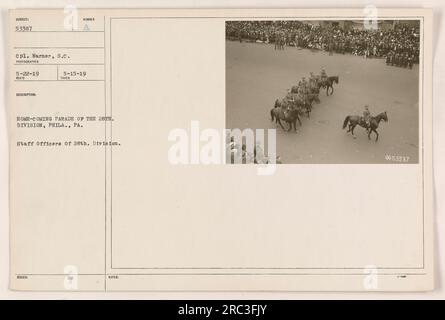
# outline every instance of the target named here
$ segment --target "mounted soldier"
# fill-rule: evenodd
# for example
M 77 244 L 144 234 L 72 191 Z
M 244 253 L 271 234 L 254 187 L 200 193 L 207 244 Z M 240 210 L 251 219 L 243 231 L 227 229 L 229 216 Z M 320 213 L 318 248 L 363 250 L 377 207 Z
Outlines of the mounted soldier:
M 288 105 L 288 103 L 292 103 L 291 104 L 295 102 L 294 93 L 291 91 L 293 90 L 288 90 L 286 95 L 284 99 Z M 287 105 L 286 106 L 287 108 Z
M 306 80 L 305 77 L 303 77 L 299 88 L 299 92 L 300 98 L 304 101 L 306 100 L 307 94 L 307 89 L 308 85 Z
M 316 86 L 316 82 L 317 80 L 314 74 L 312 73 L 314 72 L 310 72 L 309 85 L 311 89 Z
M 321 81 L 321 83 L 324 87 L 327 80 L 327 76 L 326 72 L 324 68 L 322 68 L 320 75 Z
M 369 107 L 368 105 L 365 105 L 365 110 L 363 112 L 363 119 L 366 125 L 366 128 L 369 128 L 370 126 L 370 121 L 372 117 L 370 112 Z
M 306 88 L 308 84 L 305 77 L 302 77 L 302 81 L 300 82 L 302 82 L 302 86 L 305 88 Z

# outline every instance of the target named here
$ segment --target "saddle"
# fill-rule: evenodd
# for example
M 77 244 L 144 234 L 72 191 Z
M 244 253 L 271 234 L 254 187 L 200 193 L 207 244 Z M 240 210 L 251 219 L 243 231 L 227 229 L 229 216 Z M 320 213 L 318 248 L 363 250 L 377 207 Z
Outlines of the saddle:
M 365 128 L 369 129 L 370 127 L 371 122 L 372 118 L 370 117 L 368 122 L 367 123 L 365 119 L 362 115 L 360 118 L 360 122 Z

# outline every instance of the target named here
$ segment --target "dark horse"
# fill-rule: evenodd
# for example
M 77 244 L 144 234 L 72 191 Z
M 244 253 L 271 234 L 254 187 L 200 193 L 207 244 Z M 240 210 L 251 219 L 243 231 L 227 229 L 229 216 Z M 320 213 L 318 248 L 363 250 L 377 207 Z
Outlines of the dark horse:
M 270 111 L 271 119 L 271 121 L 275 121 L 277 125 L 279 124 L 284 131 L 285 129 L 282 124 L 281 121 L 282 120 L 288 123 L 290 128 L 288 130 L 289 132 L 292 128 L 293 125 L 295 132 L 296 130 L 296 122 L 298 121 L 301 127 L 302 124 L 299 115 L 299 111 L 297 108 L 293 107 L 288 107 L 287 110 L 283 109 L 282 107 L 276 106 Z
M 297 96 L 294 92 L 290 91 L 295 94 L 293 100 L 289 100 L 289 104 L 299 109 L 300 111 L 305 110 L 306 114 L 307 117 L 310 118 L 310 113 L 312 110 L 312 106 L 313 102 L 320 103 L 319 96 L 318 98 L 318 93 L 311 93 L 307 94 L 305 99 L 298 96 Z
M 368 134 L 368 139 L 370 139 L 370 136 L 372 132 L 376 132 L 376 137 L 375 141 L 377 142 L 379 137 L 379 135 L 376 129 L 378 128 L 380 121 L 384 120 L 387 123 L 388 119 L 386 111 L 381 113 L 374 117 L 372 117 L 371 116 L 369 128 L 367 125 L 363 117 L 361 116 L 354 115 L 352 116 L 350 115 L 345 118 L 343 125 L 343 129 L 345 129 L 349 122 L 349 127 L 347 131 L 347 132 L 351 132 L 355 139 L 354 132 L 354 128 L 358 125 L 359 125 L 367 130 Z
M 312 110 L 312 105 L 315 100 L 316 103 L 320 103 L 320 100 L 317 93 L 311 93 L 307 95 L 306 103 L 305 104 L 308 118 L 310 117 L 310 113 Z
M 339 76 L 329 76 L 325 81 L 321 81 L 321 79 L 318 84 L 319 90 L 321 87 L 326 88 L 326 94 L 329 95 L 329 89 L 331 89 L 331 95 L 332 95 L 334 91 L 333 84 L 334 83 L 338 84 L 339 82 Z

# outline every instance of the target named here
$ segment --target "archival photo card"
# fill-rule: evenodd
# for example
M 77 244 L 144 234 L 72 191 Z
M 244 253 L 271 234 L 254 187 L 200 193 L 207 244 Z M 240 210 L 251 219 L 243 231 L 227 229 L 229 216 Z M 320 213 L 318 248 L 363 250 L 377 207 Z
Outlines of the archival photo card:
M 29 291 L 425 291 L 434 289 L 432 151 L 432 12 L 427 9 L 383 9 L 372 7 L 349 9 L 214 9 L 199 10 L 85 9 L 72 6 L 64 8 L 10 10 L 9 19 L 8 69 L 10 148 L 10 195 L 11 289 Z

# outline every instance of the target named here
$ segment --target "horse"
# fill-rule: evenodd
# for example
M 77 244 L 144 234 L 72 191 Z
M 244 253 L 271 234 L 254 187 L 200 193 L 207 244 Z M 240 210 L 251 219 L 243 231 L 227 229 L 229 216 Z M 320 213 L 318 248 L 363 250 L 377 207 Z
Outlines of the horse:
M 309 93 L 312 94 L 316 95 L 316 102 L 319 103 L 320 103 L 319 97 L 318 96 L 320 91 L 318 86 L 309 86 Z
M 358 125 L 359 125 L 367 130 L 368 134 L 368 138 L 370 141 L 370 136 L 373 131 L 376 135 L 375 143 L 376 141 L 377 143 L 379 136 L 379 135 L 376 129 L 378 128 L 379 124 L 382 120 L 388 123 L 388 119 L 386 111 L 381 113 L 374 117 L 372 117 L 371 116 L 369 128 L 367 125 L 363 117 L 362 116 L 352 115 L 354 116 L 348 115 L 345 119 L 343 125 L 343 129 L 345 129 L 349 122 L 349 127 L 347 131 L 347 132 L 351 132 L 355 139 L 354 132 L 354 128 Z
M 303 101 L 302 99 L 297 100 L 296 104 L 300 109 L 304 109 L 306 112 L 307 117 L 310 118 L 310 114 L 312 110 L 312 105 L 315 100 L 316 103 L 320 103 L 320 101 L 318 95 L 319 94 L 312 93 L 308 93 Z
M 333 84 L 334 83 L 338 84 L 339 82 L 339 76 L 328 76 L 325 81 L 320 81 L 318 84 L 318 88 L 320 89 L 321 87 L 326 88 L 326 93 L 328 97 L 329 95 L 329 89 L 331 89 L 331 95 L 332 95 L 334 91 Z
M 308 118 L 310 117 L 310 113 L 312 109 L 312 102 L 314 101 L 313 97 L 309 98 L 309 94 L 305 99 L 299 96 L 295 96 L 292 100 L 289 100 L 288 105 L 299 110 L 299 111 L 302 116 L 304 110 L 305 113 Z
M 293 125 L 295 132 L 296 130 L 296 123 L 297 119 L 301 127 L 302 124 L 299 115 L 299 111 L 297 108 L 293 107 L 287 107 L 286 111 L 281 107 L 274 107 L 274 108 L 270 110 L 271 120 L 272 121 L 276 120 L 275 121 L 277 125 L 278 123 L 284 131 L 285 129 L 281 123 L 281 119 L 289 124 L 289 128 L 287 131 L 291 130 Z
M 307 97 L 308 102 L 311 107 L 312 107 L 312 103 L 315 101 L 316 103 L 320 103 L 320 99 L 319 98 L 318 93 L 309 93 Z
M 304 109 L 308 118 L 310 117 L 310 113 L 312 110 L 312 106 L 313 102 L 320 103 L 319 96 L 318 98 L 318 93 L 311 93 L 306 94 L 304 98 L 297 94 L 297 86 L 293 86 L 290 92 L 287 97 L 288 104 L 292 105 L 302 110 Z M 318 92 L 318 89 L 316 89 L 315 88 L 315 92 Z M 277 106 L 277 104 L 274 105 Z

